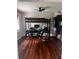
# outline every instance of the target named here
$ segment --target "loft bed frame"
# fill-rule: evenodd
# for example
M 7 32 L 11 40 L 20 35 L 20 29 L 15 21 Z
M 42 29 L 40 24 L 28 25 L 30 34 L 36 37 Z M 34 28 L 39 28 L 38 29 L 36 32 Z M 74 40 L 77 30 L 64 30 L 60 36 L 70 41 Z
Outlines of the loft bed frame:
M 48 30 L 49 28 L 48 37 L 50 37 L 50 19 L 40 18 L 25 18 L 25 36 L 27 36 L 26 33 L 27 32 L 30 30 L 26 30 L 26 23 L 46 23 L 47 25 Z M 36 37 L 37 37 L 37 36 L 36 35 Z

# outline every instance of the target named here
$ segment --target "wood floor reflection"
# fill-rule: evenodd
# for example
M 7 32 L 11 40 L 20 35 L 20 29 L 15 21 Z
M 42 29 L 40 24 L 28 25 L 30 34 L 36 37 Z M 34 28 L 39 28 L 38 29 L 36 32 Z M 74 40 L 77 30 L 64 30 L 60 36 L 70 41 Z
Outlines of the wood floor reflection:
M 38 39 L 39 38 L 28 38 L 25 37 L 21 38 L 18 42 L 18 49 L 19 55 L 19 59 L 61 59 L 61 41 L 57 39 L 53 38 L 50 38 L 53 40 L 48 40 L 48 39 L 44 41 L 42 41 L 42 38 Z

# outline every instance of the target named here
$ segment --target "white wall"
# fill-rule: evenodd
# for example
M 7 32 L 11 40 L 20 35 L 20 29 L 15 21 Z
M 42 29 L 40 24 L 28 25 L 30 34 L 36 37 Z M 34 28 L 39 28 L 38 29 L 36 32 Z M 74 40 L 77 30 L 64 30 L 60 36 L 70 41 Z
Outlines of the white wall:
M 52 13 L 46 12 L 30 12 L 27 14 L 26 12 L 25 17 L 38 18 L 45 18 L 50 19 L 52 17 L 53 13 L 51 12 Z
M 20 12 L 22 11 L 17 10 L 17 14 L 19 17 L 19 24 L 20 28 L 17 32 L 17 39 L 19 39 L 23 36 L 25 35 L 25 24 L 24 17 L 24 13 Z

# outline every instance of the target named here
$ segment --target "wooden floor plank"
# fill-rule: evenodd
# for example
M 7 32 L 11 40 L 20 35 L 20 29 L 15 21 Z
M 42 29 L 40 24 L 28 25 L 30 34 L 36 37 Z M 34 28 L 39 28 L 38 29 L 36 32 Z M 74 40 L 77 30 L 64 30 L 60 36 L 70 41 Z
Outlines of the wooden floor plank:
M 49 40 L 48 38 L 45 40 L 42 39 L 44 38 L 38 39 L 40 38 L 30 38 L 24 37 L 19 40 L 18 41 L 18 49 L 19 59 L 61 59 L 61 49 L 62 51 L 61 44 L 62 46 L 61 42 L 62 41 L 55 38 L 50 38 L 53 40 Z

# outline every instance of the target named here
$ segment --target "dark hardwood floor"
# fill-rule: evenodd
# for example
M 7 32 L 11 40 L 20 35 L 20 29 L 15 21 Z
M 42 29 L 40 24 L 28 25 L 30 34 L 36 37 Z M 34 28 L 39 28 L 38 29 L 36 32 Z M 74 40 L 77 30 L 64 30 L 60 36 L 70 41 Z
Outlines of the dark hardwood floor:
M 41 39 L 37 38 L 31 38 L 27 37 L 23 37 L 19 40 L 18 41 L 18 47 L 19 59 L 61 59 L 61 50 L 62 52 L 61 45 L 62 45 L 61 40 L 59 40 L 55 38 L 49 38 L 51 39 L 50 41 L 47 37 L 44 41 L 43 39 L 45 38 L 39 38 Z

